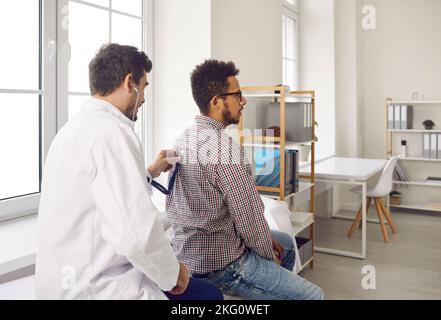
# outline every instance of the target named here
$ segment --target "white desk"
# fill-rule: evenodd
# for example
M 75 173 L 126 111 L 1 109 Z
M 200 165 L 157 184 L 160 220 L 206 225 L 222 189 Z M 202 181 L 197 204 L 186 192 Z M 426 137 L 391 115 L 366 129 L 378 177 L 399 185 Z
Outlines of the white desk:
M 341 158 L 333 157 L 318 163 L 315 166 L 315 176 L 317 181 L 355 185 L 361 185 L 362 189 L 362 244 L 361 253 L 331 249 L 327 248 L 316 247 L 315 251 L 320 252 L 345 256 L 349 257 L 365 259 L 366 257 L 366 234 L 367 212 L 366 207 L 367 203 L 367 180 L 379 172 L 385 167 L 387 160 L 350 158 Z M 311 168 L 308 167 L 301 170 L 301 175 L 311 175 Z

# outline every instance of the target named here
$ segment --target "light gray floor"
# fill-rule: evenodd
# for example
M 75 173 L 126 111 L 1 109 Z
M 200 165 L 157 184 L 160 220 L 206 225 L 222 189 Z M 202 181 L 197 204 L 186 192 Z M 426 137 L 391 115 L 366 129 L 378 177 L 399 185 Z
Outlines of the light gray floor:
M 367 229 L 367 260 L 362 260 L 316 253 L 314 270 L 304 270 L 302 276 L 315 283 L 324 289 L 327 299 L 441 299 L 441 213 L 431 215 L 412 213 L 393 212 L 392 215 L 398 229 L 398 234 L 394 236 L 388 227 L 390 239 L 389 245 L 384 243 L 381 230 L 379 225 L 369 223 Z M 346 234 L 352 222 L 338 219 L 323 219 L 317 219 L 316 228 L 316 240 L 318 246 L 331 247 L 337 249 L 361 251 L 360 235 L 362 231 L 357 231 L 352 238 L 347 238 Z M 376 290 L 363 290 L 362 285 L 362 279 L 367 275 L 362 273 L 362 268 L 367 265 L 375 266 L 376 276 Z M 348 212 L 340 212 L 340 214 L 352 214 Z M 371 214 L 376 211 L 371 209 Z

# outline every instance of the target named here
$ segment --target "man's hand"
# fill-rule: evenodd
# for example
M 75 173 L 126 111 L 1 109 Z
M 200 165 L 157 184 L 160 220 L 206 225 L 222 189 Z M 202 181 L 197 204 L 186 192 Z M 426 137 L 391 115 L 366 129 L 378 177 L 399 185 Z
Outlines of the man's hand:
M 186 290 L 189 282 L 189 272 L 186 266 L 181 262 L 179 262 L 180 268 L 176 286 L 170 291 L 168 293 L 172 295 L 179 295 L 183 294 Z
M 276 263 L 280 265 L 283 257 L 284 252 L 284 248 L 282 247 L 280 243 L 279 243 L 274 239 L 272 239 L 272 244 L 274 253 L 276 257 Z
M 171 150 L 162 150 L 157 157 L 154 162 L 154 163 L 149 166 L 147 170 L 148 170 L 153 179 L 157 178 L 162 172 L 166 172 L 170 170 L 173 166 L 175 164 L 181 161 L 181 157 L 178 157 L 175 151 Z

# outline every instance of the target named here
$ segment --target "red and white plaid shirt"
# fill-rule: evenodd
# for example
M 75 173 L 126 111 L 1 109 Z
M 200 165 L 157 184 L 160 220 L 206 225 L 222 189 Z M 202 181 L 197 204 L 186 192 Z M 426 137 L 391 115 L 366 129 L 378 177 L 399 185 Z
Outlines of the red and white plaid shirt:
M 256 189 L 250 166 L 244 156 L 243 149 L 224 132 L 224 126 L 214 119 L 201 115 L 195 117 L 195 124 L 186 130 L 177 140 L 174 148 L 183 158 L 172 194 L 167 197 L 166 206 L 167 215 L 172 223 L 172 244 L 175 254 L 192 272 L 203 274 L 222 269 L 242 256 L 248 247 L 263 258 L 274 260 L 270 231 L 264 216 L 264 205 Z

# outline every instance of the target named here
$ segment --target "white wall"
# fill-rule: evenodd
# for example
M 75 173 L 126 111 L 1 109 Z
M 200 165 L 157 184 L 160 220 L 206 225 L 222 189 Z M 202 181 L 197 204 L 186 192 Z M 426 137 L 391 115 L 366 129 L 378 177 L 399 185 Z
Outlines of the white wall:
M 350 1 L 344 0 L 335 0 L 335 55 L 336 103 L 336 155 L 344 157 L 360 157 L 362 148 L 361 141 L 361 125 L 360 118 L 361 106 L 359 105 L 360 67 L 360 61 L 357 36 L 358 34 L 359 23 L 357 12 L 359 0 Z
M 365 95 L 364 104 L 365 111 L 364 124 L 364 156 L 369 157 L 384 157 L 386 146 L 385 136 L 386 124 L 385 101 L 387 97 L 410 100 L 412 91 L 423 91 L 426 100 L 441 100 L 441 38 L 439 34 L 441 27 L 441 0 L 373 0 L 369 1 L 363 0 L 364 4 L 372 4 L 377 10 L 377 29 L 373 31 L 363 31 L 364 70 L 364 91 Z M 421 123 L 415 124 L 421 126 Z
M 319 124 L 316 134 L 318 138 L 317 151 L 318 157 L 329 156 L 335 155 L 335 52 L 334 29 L 334 0 L 300 0 L 299 6 L 300 70 L 300 88 L 303 90 L 316 90 L 316 119 Z
M 155 0 L 154 5 L 154 78 L 153 82 L 154 88 L 154 120 L 155 154 L 162 149 L 170 149 L 177 137 L 187 126 L 193 122 L 195 116 L 199 111 L 193 99 L 191 90 L 190 75 L 195 66 L 211 56 L 211 1 L 203 0 Z
M 352 1 L 335 0 L 336 68 L 336 99 L 337 117 L 336 121 L 337 153 L 343 156 L 363 156 L 369 158 L 384 158 L 386 146 L 386 124 L 385 101 L 387 97 L 410 100 L 412 91 L 423 91 L 426 100 L 441 99 L 441 87 L 436 84 L 441 82 L 441 43 L 437 34 L 441 27 L 441 21 L 438 16 L 441 11 L 441 0 L 356 0 Z M 361 25 L 361 9 L 363 5 L 373 5 L 376 10 L 376 30 L 362 30 Z
M 281 0 L 212 0 L 212 58 L 223 60 L 232 60 L 240 70 L 239 79 L 241 86 L 276 85 L 282 82 L 282 33 Z

